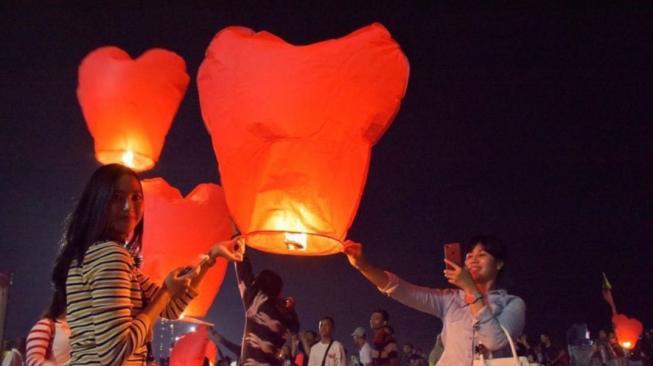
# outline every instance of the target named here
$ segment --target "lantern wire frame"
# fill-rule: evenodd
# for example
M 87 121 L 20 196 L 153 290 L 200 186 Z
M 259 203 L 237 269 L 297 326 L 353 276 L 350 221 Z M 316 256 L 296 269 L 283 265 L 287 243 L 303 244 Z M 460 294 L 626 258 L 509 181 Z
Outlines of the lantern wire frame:
M 299 256 L 323 256 L 341 253 L 344 247 L 343 242 L 330 236 L 324 234 L 293 231 L 285 231 L 259 230 L 237 236 L 236 239 L 240 242 L 244 241 L 246 245 L 261 251 L 276 254 L 281 254 Z
M 154 167 L 156 162 L 145 154 L 126 149 L 124 150 L 101 150 L 96 152 L 96 160 L 103 164 L 119 163 L 128 167 L 137 172 L 141 172 L 149 170 Z

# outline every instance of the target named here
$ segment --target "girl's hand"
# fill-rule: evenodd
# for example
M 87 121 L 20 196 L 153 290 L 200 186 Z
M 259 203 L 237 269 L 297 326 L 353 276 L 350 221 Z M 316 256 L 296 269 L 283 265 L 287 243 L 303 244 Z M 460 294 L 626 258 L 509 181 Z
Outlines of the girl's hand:
M 467 293 L 474 293 L 478 291 L 474 282 L 469 272 L 466 267 L 462 267 L 451 261 L 444 259 L 445 263 L 449 265 L 452 269 L 448 268 L 444 270 L 444 275 L 448 282 L 458 287 L 463 290 Z
M 195 271 L 191 271 L 185 274 L 180 273 L 186 269 L 185 267 L 178 267 L 170 272 L 167 276 L 164 282 L 165 287 L 174 295 L 181 293 L 187 289 L 191 284 L 192 280 L 196 274 Z
M 241 262 L 243 259 L 245 248 L 244 241 L 233 239 L 226 241 L 220 242 L 214 245 L 210 250 L 208 254 L 209 256 L 209 261 L 215 261 L 216 257 L 221 257 L 226 259 L 230 261 L 234 261 Z
M 343 251 L 346 255 L 349 262 L 354 268 L 358 269 L 365 264 L 365 260 L 363 254 L 363 248 L 362 244 L 350 240 L 344 241 L 344 246 Z

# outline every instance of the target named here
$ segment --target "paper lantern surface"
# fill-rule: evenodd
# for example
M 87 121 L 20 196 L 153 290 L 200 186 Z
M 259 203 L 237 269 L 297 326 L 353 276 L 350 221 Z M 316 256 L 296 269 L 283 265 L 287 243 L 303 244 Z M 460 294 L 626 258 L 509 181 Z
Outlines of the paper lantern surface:
M 638 319 L 630 318 L 622 314 L 617 314 L 612 317 L 612 321 L 616 337 L 619 344 L 623 349 L 631 350 L 635 347 L 640 336 L 643 330 L 643 325 Z
M 342 251 L 341 243 L 354 219 L 366 180 L 372 146 L 382 135 L 394 119 L 406 90 L 409 70 L 408 62 L 398 45 L 382 25 L 372 24 L 341 38 L 302 46 L 294 46 L 267 32 L 256 32 L 242 27 L 228 27 L 219 32 L 210 43 L 198 74 L 198 86 L 203 117 L 212 139 L 229 208 L 240 231 L 246 236 L 248 245 L 267 252 L 298 255 L 327 255 Z
M 104 164 L 113 163 L 121 163 L 139 171 L 151 169 L 159 158 L 165 138 L 188 85 L 189 79 L 183 59 L 174 53 L 163 49 L 151 49 L 134 60 L 124 51 L 116 47 L 102 47 L 91 52 L 84 58 L 79 67 L 77 96 L 88 128 L 94 139 L 96 159 Z
M 200 184 L 183 199 L 179 191 L 160 178 L 146 179 L 142 182 L 144 193 L 144 228 L 142 253 L 143 257 L 142 272 L 160 285 L 171 270 L 181 266 L 192 265 L 197 262 L 198 256 L 207 253 L 213 244 L 230 238 L 232 230 L 222 188 L 214 184 Z M 189 305 L 183 314 L 187 316 L 201 317 L 205 316 L 220 289 L 226 270 L 227 262 L 220 257 L 202 280 L 199 289 L 199 294 Z
M 170 354 L 170 366 L 202 366 L 204 358 L 208 358 L 212 365 L 216 359 L 218 354 L 216 345 L 209 337 L 208 329 L 204 326 L 199 326 L 196 331 L 190 332 L 182 336 L 175 344 Z

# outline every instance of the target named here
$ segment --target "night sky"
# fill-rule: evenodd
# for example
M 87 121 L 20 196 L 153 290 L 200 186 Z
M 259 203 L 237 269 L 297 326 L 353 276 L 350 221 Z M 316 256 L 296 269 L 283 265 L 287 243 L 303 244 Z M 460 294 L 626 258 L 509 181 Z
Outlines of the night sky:
M 653 195 L 653 127 L 650 116 L 653 91 L 653 8 L 650 2 L 614 2 L 573 8 L 548 2 L 480 3 L 434 2 L 429 6 L 406 1 L 339 4 L 331 2 L 180 2 L 170 5 L 154 2 L 130 5 L 94 1 L 55 7 L 4 2 L 0 7 L 0 97 L 0 195 L 3 201 L 0 216 L 0 270 L 14 272 L 14 284 L 10 291 L 8 337 L 25 335 L 49 301 L 49 278 L 64 219 L 98 163 L 76 98 L 77 68 L 83 57 L 98 46 L 117 45 L 135 57 L 153 46 L 172 50 L 184 58 L 192 81 L 166 140 L 158 165 L 144 177 L 162 176 L 185 194 L 200 182 L 220 182 L 216 160 L 201 118 L 195 79 L 205 50 L 215 33 L 229 24 L 272 32 L 293 44 L 305 44 L 342 36 L 377 20 L 386 26 L 408 57 L 411 69 L 407 93 L 396 120 L 373 150 L 368 182 L 349 237 L 365 244 L 368 260 L 417 284 L 444 288 L 442 243 L 466 240 L 478 233 L 497 234 L 509 247 L 509 291 L 524 298 L 528 306 L 526 331 L 531 335 L 548 330 L 559 340 L 574 321 L 587 322 L 592 332 L 609 327 L 609 309 L 601 296 L 601 272 L 605 270 L 613 285 L 617 309 L 651 327 L 653 323 L 652 271 Z M 382 295 L 349 265 L 343 255 L 315 258 L 276 256 L 250 251 L 256 269 L 271 268 L 280 273 L 286 282 L 285 293 L 295 297 L 303 329 L 315 329 L 322 314 L 336 319 L 336 338 L 352 349 L 350 334 L 357 325 L 369 326 L 369 312 L 379 307 L 389 310 L 398 340 L 429 348 L 441 326 L 440 320 L 400 305 Z M 243 311 L 231 269 L 207 319 L 230 338 L 239 340 L 243 323 Z

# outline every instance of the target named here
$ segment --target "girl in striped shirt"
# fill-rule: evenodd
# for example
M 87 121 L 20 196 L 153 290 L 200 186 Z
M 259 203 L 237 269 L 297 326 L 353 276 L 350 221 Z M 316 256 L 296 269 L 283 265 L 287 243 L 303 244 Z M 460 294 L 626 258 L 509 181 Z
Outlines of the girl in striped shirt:
M 209 260 L 204 262 L 198 271 L 184 271 L 182 267 L 172 270 L 160 288 L 143 275 L 135 264 L 132 252 L 138 252 L 143 230 L 143 195 L 141 185 L 135 172 L 119 164 L 110 164 L 101 167 L 93 174 L 68 221 L 61 248 L 53 273 L 54 286 L 66 295 L 66 315 L 71 331 L 70 343 L 71 353 L 70 365 L 145 366 L 147 357 L 146 344 L 151 337 L 153 324 L 160 315 L 173 320 L 178 318 L 188 304 L 196 295 L 196 288 L 209 267 L 213 265 L 218 255 L 230 260 L 242 260 L 242 254 L 234 240 L 216 244 L 209 254 Z

